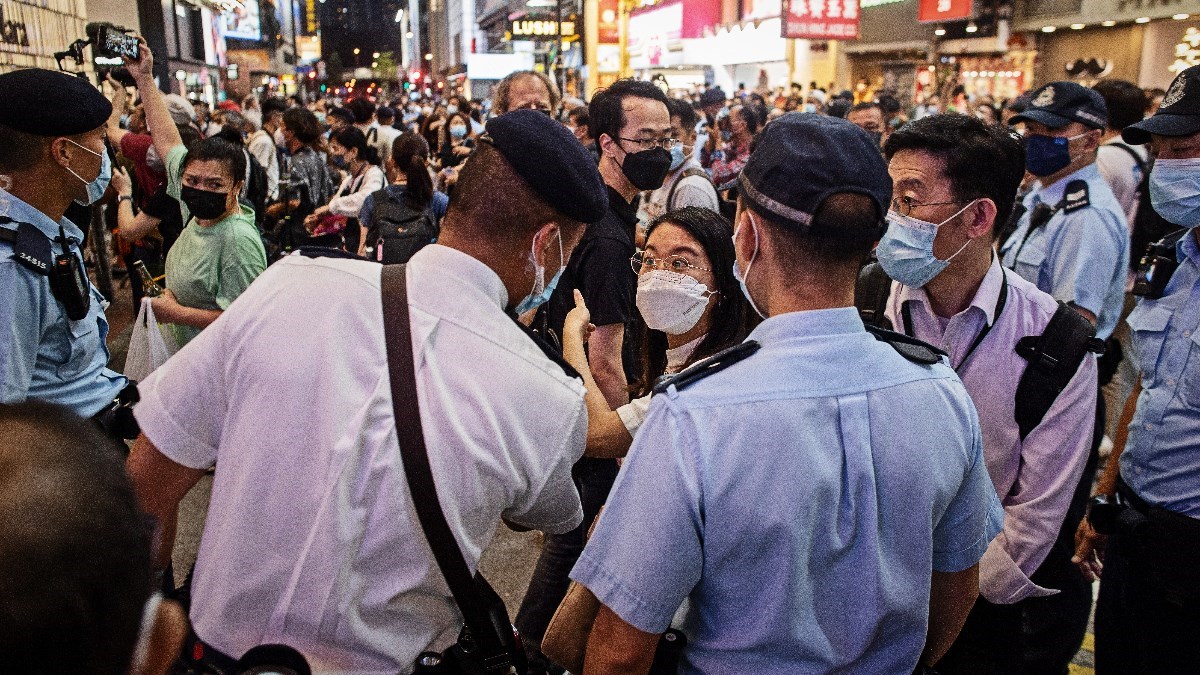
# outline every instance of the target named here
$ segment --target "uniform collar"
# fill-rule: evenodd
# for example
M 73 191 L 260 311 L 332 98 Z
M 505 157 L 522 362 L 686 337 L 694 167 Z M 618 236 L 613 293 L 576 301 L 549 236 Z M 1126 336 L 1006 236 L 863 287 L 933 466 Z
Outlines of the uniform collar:
M 479 260 L 461 251 L 439 244 L 429 244 L 422 249 L 420 263 L 437 269 L 440 273 L 449 275 L 482 292 L 502 310 L 506 307 L 508 300 L 507 290 L 496 272 Z
M 986 325 L 992 325 L 995 319 L 995 312 L 1003 282 L 1004 271 L 998 257 L 993 253 L 990 267 L 981 282 L 971 302 L 964 312 L 973 307 L 978 309 L 985 315 Z M 913 288 L 901 285 L 899 300 L 901 305 L 910 302 L 921 305 L 932 316 L 933 312 L 931 303 L 924 288 Z
M 1060 179 L 1050 186 L 1041 187 L 1033 192 L 1033 196 L 1042 203 L 1053 206 L 1062 201 L 1065 193 L 1066 187 L 1071 181 L 1078 180 L 1089 181 L 1100 177 L 1098 166 L 1094 161 L 1086 166 Z
M 794 312 L 773 316 L 765 320 L 754 329 L 747 339 L 757 341 L 765 345 L 781 340 L 827 336 L 832 335 L 862 333 L 865 329 L 857 310 L 853 307 Z
M 1200 266 L 1200 245 L 1198 245 L 1194 234 L 1194 230 L 1190 230 L 1177 242 L 1176 249 L 1177 260 L 1183 263 L 1186 259 L 1190 259 Z
M 44 213 L 6 191 L 0 190 L 0 212 L 17 222 L 27 222 L 34 226 L 50 240 L 59 237 L 61 226 L 67 237 L 72 238 L 77 242 L 83 242 L 83 231 L 65 216 L 57 222 L 53 221 Z

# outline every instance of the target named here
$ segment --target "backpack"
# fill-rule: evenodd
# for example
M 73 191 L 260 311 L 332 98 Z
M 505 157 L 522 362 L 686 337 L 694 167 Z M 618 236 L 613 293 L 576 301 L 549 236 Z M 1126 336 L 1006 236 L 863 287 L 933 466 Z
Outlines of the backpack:
M 419 250 L 437 239 L 440 229 L 430 208 L 420 209 L 412 207 L 403 196 L 395 196 L 385 188 L 373 193 L 374 205 L 371 212 L 371 227 L 368 231 L 365 250 L 368 258 L 385 264 L 404 264 Z
M 265 218 L 268 199 L 268 180 L 266 170 L 252 154 L 244 150 L 244 154 L 247 161 L 247 178 L 245 199 L 254 211 L 256 224 L 261 230 Z
M 1138 188 L 1138 202 L 1137 211 L 1131 227 L 1131 241 L 1129 263 L 1132 270 L 1137 271 L 1141 258 L 1146 254 L 1153 243 L 1161 240 L 1179 228 L 1163 218 L 1153 208 L 1150 197 L 1149 182 L 1150 174 L 1153 167 L 1153 160 L 1149 161 L 1143 160 L 1133 148 L 1123 143 L 1112 143 L 1108 144 L 1126 151 L 1134 160 L 1141 174 L 1141 178 Z
M 1022 440 L 1040 424 L 1055 401 L 1076 373 L 1087 352 L 1104 354 L 1105 343 L 1095 338 L 1095 328 L 1076 311 L 1060 301 L 1057 309 L 1041 335 L 1026 336 L 1020 339 L 1015 347 L 1016 353 L 1029 362 L 1016 387 L 1014 416 Z M 855 305 L 865 325 L 891 330 L 892 325 L 884 314 L 892 282 L 879 263 L 871 261 L 860 270 L 855 289 Z

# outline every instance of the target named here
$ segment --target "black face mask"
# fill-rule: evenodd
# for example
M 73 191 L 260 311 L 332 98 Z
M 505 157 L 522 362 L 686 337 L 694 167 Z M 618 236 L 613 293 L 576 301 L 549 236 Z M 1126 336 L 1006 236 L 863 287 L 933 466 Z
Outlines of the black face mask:
M 659 147 L 635 153 L 627 153 L 621 167 L 624 174 L 634 187 L 640 190 L 654 190 L 661 187 L 671 165 L 671 156 L 669 152 Z
M 195 218 L 206 220 L 214 220 L 224 214 L 227 209 L 227 194 L 223 192 L 214 192 L 195 188 L 188 186 L 181 186 L 180 199 Z

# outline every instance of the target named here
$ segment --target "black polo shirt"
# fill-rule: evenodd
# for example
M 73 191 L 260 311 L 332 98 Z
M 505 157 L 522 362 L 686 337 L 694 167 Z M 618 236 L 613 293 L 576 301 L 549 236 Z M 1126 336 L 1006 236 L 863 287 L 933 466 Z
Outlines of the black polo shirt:
M 573 291 L 579 289 L 591 313 L 591 322 L 597 326 L 616 324 L 628 325 L 637 320 L 638 314 L 635 305 L 637 278 L 629 262 L 635 251 L 635 229 L 637 222 L 637 199 L 628 204 L 618 192 L 608 187 L 609 208 L 602 219 L 588 226 L 580 242 L 573 252 L 551 298 L 547 303 L 543 324 L 550 334 L 550 339 L 561 351 L 561 334 L 566 315 L 575 306 Z

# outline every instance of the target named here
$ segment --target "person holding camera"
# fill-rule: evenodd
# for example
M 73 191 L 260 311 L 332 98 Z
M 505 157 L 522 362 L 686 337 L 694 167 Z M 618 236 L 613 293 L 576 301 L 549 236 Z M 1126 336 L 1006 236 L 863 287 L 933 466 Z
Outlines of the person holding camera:
M 24 69 L 0 75 L 0 172 L 0 289 L 0 404 L 34 399 L 62 405 L 85 417 L 95 417 L 112 436 L 136 437 L 128 409 L 136 399 L 136 390 L 125 377 L 108 369 L 106 302 L 87 277 L 82 254 L 84 232 L 63 215 L 72 203 L 91 204 L 102 198 L 111 181 L 112 165 L 105 139 L 105 125 L 113 107 L 93 85 L 67 74 L 41 69 Z
M 1125 128 L 1121 137 L 1130 144 L 1152 144 L 1157 157 L 1149 179 L 1150 201 L 1157 214 L 1181 228 L 1154 245 L 1137 277 L 1133 294 L 1141 296 L 1128 320 L 1140 375 L 1128 400 L 1111 457 L 1077 533 L 1075 562 L 1089 579 L 1101 577 L 1095 615 L 1096 673 L 1131 675 L 1194 672 L 1196 665 L 1194 637 L 1200 629 L 1200 459 L 1197 448 L 1200 431 L 1200 306 L 1200 138 L 1200 66 L 1190 67 L 1177 76 L 1155 115 Z

